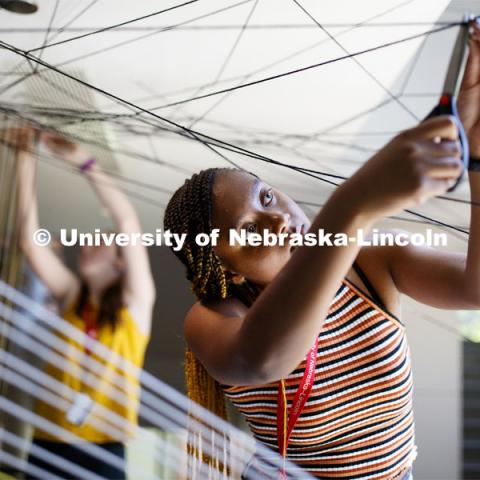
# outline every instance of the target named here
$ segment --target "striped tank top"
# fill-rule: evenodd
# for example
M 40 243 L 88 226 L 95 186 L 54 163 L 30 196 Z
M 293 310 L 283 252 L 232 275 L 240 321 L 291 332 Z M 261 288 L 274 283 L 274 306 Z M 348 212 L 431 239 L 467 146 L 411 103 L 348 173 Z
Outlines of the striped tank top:
M 349 281 L 344 280 L 334 297 L 319 337 L 314 383 L 309 397 L 292 433 L 286 456 L 315 477 L 323 479 L 386 479 L 401 478 L 416 456 L 414 442 L 414 424 L 412 412 L 412 379 L 410 357 L 404 326 L 397 318 L 389 314 Z M 224 387 L 225 394 L 243 415 L 256 439 L 278 452 L 276 427 L 278 381 L 265 385 Z M 288 409 L 291 405 L 305 368 L 304 360 L 285 380 Z

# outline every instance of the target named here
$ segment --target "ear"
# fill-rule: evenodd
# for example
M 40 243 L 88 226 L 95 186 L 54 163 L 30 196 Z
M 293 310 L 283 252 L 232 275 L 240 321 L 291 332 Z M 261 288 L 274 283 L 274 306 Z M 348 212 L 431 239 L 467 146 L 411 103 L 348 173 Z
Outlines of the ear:
M 229 270 L 223 265 L 221 265 L 222 270 L 224 273 L 226 277 L 227 283 L 231 283 L 236 285 L 240 285 L 244 283 L 245 281 L 245 277 L 241 275 Z
M 231 273 L 230 280 L 230 282 L 236 285 L 240 285 L 244 283 L 245 281 L 245 277 L 235 273 Z

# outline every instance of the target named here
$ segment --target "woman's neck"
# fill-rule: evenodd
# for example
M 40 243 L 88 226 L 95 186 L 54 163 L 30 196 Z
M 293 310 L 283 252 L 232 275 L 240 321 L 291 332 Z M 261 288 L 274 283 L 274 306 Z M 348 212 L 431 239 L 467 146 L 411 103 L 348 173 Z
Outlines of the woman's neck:
M 103 294 L 103 290 L 98 289 L 94 288 L 88 287 L 88 299 L 89 303 L 95 307 L 99 307 Z

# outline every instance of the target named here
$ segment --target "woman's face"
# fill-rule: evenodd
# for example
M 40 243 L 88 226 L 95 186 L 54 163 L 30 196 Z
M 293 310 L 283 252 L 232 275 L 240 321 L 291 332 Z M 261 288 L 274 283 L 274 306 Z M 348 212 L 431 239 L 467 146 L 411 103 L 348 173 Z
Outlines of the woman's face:
M 120 277 L 122 270 L 122 263 L 119 257 L 117 245 L 107 245 L 103 244 L 96 246 L 82 246 L 80 252 L 78 262 L 80 275 L 87 283 L 94 282 L 100 286 L 107 287 L 116 281 Z
M 266 285 L 271 282 L 291 257 L 293 249 L 286 240 L 285 246 L 245 246 L 229 244 L 229 229 L 236 229 L 239 233 L 242 228 L 250 232 L 263 234 L 264 230 L 274 234 L 299 232 L 306 233 L 310 226 L 310 222 L 300 207 L 290 198 L 285 194 L 273 188 L 266 183 L 245 172 L 235 171 L 221 171 L 216 174 L 213 188 L 212 227 L 220 229 L 218 244 L 214 249 L 215 253 L 219 256 L 224 267 L 229 271 L 260 285 Z

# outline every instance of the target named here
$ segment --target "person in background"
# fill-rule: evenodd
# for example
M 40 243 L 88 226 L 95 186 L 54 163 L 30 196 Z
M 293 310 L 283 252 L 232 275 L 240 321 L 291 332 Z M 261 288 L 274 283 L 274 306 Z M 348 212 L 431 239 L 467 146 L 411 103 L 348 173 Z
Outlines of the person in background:
M 34 181 L 37 144 L 38 140 L 52 154 L 74 167 L 88 182 L 104 207 L 112 218 L 118 232 L 130 234 L 142 232 L 137 214 L 130 201 L 115 185 L 85 148 L 55 133 L 35 131 L 32 127 L 7 130 L 7 141 L 17 152 L 18 200 L 21 229 L 21 248 L 30 265 L 58 302 L 60 314 L 65 320 L 137 367 L 143 367 L 145 350 L 150 336 L 152 311 L 155 299 L 155 289 L 146 247 L 139 244 L 121 247 L 105 244 L 80 247 L 77 272 L 72 271 L 49 247 L 39 246 L 34 241 L 34 233 L 39 227 L 38 212 Z M 76 392 L 69 411 L 65 412 L 59 407 L 38 399 L 34 410 L 37 414 L 76 436 L 78 441 L 94 444 L 124 460 L 125 444 L 137 424 L 139 396 L 139 378 L 123 373 L 122 384 L 127 401 L 122 403 L 108 395 L 112 375 L 123 372 L 114 364 L 98 358 L 102 365 L 102 374 L 95 385 L 84 381 L 84 371 L 75 376 L 58 365 L 48 364 L 44 372 Z M 34 444 L 88 469 L 105 478 L 125 479 L 125 471 L 104 460 L 88 455 L 77 448 L 76 442 L 61 438 L 39 428 L 35 428 L 33 438 Z M 111 432 L 97 428 L 89 423 L 89 418 L 79 418 L 77 401 L 82 402 L 87 399 L 93 411 L 100 404 L 125 420 L 123 430 Z M 28 461 L 50 473 L 63 477 L 72 478 L 70 474 L 30 453 Z M 85 358 L 91 355 L 87 345 L 79 345 L 66 335 L 62 335 L 70 350 L 61 352 L 67 360 L 76 346 Z

